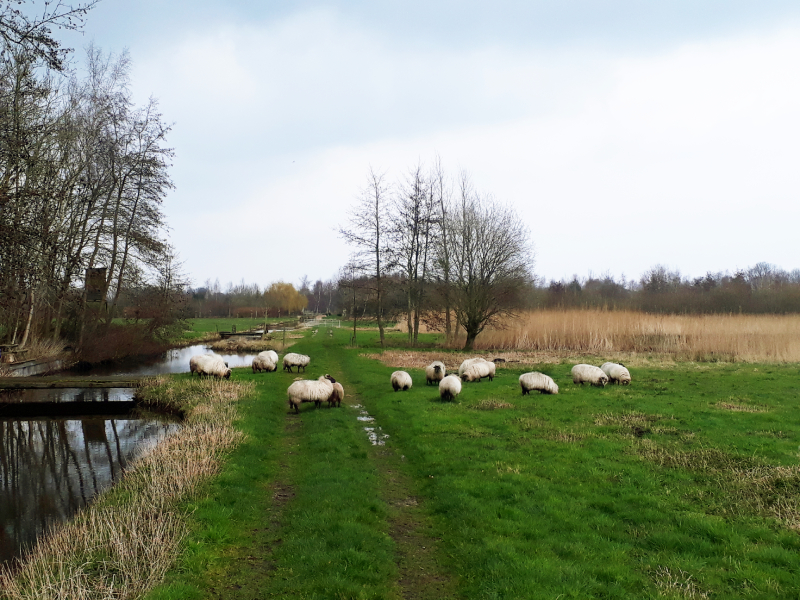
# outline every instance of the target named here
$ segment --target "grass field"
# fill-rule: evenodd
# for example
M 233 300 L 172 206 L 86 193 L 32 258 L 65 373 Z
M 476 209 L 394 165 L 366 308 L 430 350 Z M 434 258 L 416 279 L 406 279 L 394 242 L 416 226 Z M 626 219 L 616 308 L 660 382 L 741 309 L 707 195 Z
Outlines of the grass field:
M 364 356 L 377 354 L 376 332 L 359 332 L 359 349 L 349 349 L 349 330 L 321 331 L 294 344 L 292 350 L 312 356 L 308 379 L 327 372 L 343 383 L 347 396 L 341 409 L 318 409 L 304 403 L 299 415 L 288 414 L 284 391 L 297 374 L 234 372 L 234 378 L 257 383 L 255 396 L 241 405 L 239 426 L 247 436 L 200 499 L 185 505 L 191 528 L 178 564 L 147 598 L 794 598 L 800 596 L 800 473 L 798 469 L 800 370 L 796 364 L 681 363 L 632 369 L 633 385 L 600 389 L 572 385 L 567 362 L 540 365 L 562 388 L 558 396 L 521 396 L 516 378 L 536 365 L 507 364 L 493 382 L 467 384 L 455 403 L 440 403 L 435 387 L 426 387 L 421 369 L 409 369 L 416 385 L 408 392 L 392 392 L 388 379 L 394 367 Z M 364 427 L 373 427 L 385 445 L 371 445 Z

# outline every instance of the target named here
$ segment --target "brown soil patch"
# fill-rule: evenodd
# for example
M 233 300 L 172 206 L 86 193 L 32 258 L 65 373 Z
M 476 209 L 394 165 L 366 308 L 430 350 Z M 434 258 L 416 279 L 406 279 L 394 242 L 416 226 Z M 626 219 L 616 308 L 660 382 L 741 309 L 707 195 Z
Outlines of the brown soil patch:
M 567 351 L 561 352 L 537 351 L 488 351 L 456 354 L 435 351 L 407 350 L 386 350 L 381 353 L 363 353 L 363 357 L 381 361 L 385 365 L 396 368 L 424 369 L 433 361 L 438 360 L 444 363 L 448 372 L 457 372 L 459 366 L 466 359 L 480 357 L 490 361 L 502 359 L 497 365 L 498 370 L 507 367 L 531 367 L 544 364 L 560 364 L 566 362 L 586 362 L 600 364 L 607 361 L 622 363 L 628 366 L 667 367 L 677 364 L 674 357 L 661 354 L 613 353 L 601 357 L 582 355 Z

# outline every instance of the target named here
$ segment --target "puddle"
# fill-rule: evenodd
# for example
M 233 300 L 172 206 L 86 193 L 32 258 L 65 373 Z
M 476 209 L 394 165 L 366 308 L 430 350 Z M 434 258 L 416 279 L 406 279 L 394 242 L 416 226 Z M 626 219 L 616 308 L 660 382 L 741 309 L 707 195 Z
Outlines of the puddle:
M 377 446 L 384 446 L 389 435 L 382 432 L 382 428 L 378 426 L 376 427 L 363 427 L 372 445 Z M 359 415 L 357 418 L 358 421 L 363 422 L 374 423 L 375 419 L 360 405 L 352 405 L 352 408 L 359 410 Z

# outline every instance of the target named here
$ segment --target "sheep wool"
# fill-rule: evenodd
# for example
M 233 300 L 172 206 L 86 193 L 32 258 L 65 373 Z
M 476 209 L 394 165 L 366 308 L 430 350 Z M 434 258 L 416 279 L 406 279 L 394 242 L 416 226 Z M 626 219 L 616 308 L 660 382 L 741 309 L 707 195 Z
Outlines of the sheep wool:
M 446 366 L 440 361 L 435 361 L 426 367 L 425 374 L 426 372 L 426 386 L 432 383 L 437 384 L 442 380 L 446 374 Z
M 571 371 L 574 384 L 582 384 L 587 382 L 594 386 L 603 387 L 608 383 L 608 376 L 598 367 L 586 364 L 578 364 L 573 367 Z
M 284 356 L 283 363 L 283 369 L 292 372 L 292 367 L 297 367 L 298 374 L 302 366 L 304 372 L 306 367 L 310 362 L 310 357 L 295 353 L 289 353 Z
M 489 362 L 484 359 L 480 357 L 469 359 L 463 361 L 460 366 L 458 372 L 458 376 L 460 377 L 468 367 L 474 364 L 482 362 Z
M 439 384 L 439 393 L 441 399 L 450 401 L 456 398 L 460 394 L 462 387 L 461 381 L 458 376 L 452 374 L 444 377 Z
M 496 369 L 496 365 L 492 362 L 484 361 L 474 363 L 468 366 L 461 375 L 461 379 L 466 382 L 480 381 L 484 378 L 488 377 L 492 381 L 495 375 Z
M 204 355 L 196 355 L 190 358 L 190 376 L 196 372 L 199 377 L 203 375 L 229 379 L 231 375 L 231 371 L 224 362 L 222 358 L 216 355 L 210 354 Z
M 629 370 L 623 365 L 615 363 L 606 362 L 600 368 L 608 376 L 609 383 L 617 383 L 623 385 L 629 385 L 631 382 L 631 376 Z
M 339 407 L 344 398 L 344 392 L 343 387 L 339 382 L 333 381 L 332 383 L 333 387 L 333 391 L 331 395 L 328 399 L 328 407 L 335 405 Z
M 558 394 L 558 386 L 550 376 L 539 372 L 530 372 L 521 375 L 519 381 L 523 395 L 527 395 L 530 391 L 538 391 L 543 394 Z
M 276 366 L 278 362 L 278 355 L 275 351 L 271 350 L 267 350 L 259 353 L 260 356 L 265 356 L 271 360 Z
M 262 353 L 253 358 L 252 365 L 252 369 L 253 373 L 265 371 L 266 372 L 272 372 L 277 370 L 277 364 L 271 360 L 268 356 L 264 356 Z
M 334 386 L 326 374 L 315 380 L 303 380 L 295 381 L 288 387 L 287 391 L 289 410 L 294 408 L 296 413 L 299 413 L 299 407 L 301 403 L 308 402 L 314 402 L 316 408 L 323 401 L 328 401 L 333 393 Z
M 399 390 L 406 391 L 412 387 L 412 378 L 407 372 L 403 371 L 394 371 L 391 376 L 391 384 L 395 392 Z

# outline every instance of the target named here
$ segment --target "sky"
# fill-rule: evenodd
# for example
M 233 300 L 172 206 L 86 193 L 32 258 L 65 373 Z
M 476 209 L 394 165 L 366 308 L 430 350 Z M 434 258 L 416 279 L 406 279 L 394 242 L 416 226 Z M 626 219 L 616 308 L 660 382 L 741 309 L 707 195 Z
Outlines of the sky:
M 605 275 L 635 279 L 657 264 L 690 276 L 745 268 L 764 261 L 788 270 L 800 267 L 797 226 L 800 221 L 800 5 L 797 1 L 688 0 L 439 1 L 256 2 L 241 0 L 102 0 L 89 14 L 83 35 L 64 38 L 79 58 L 89 40 L 109 52 L 129 51 L 132 59 L 132 90 L 139 104 L 157 97 L 165 121 L 174 125 L 168 141 L 175 151 L 172 175 L 176 187 L 163 202 L 170 238 L 194 287 L 209 281 L 268 284 L 274 281 L 333 278 L 351 251 L 338 235 L 372 168 L 397 183 L 417 164 L 431 164 L 438 155 L 449 176 L 468 171 L 477 190 L 513 207 L 530 229 L 537 277 L 544 280 Z

